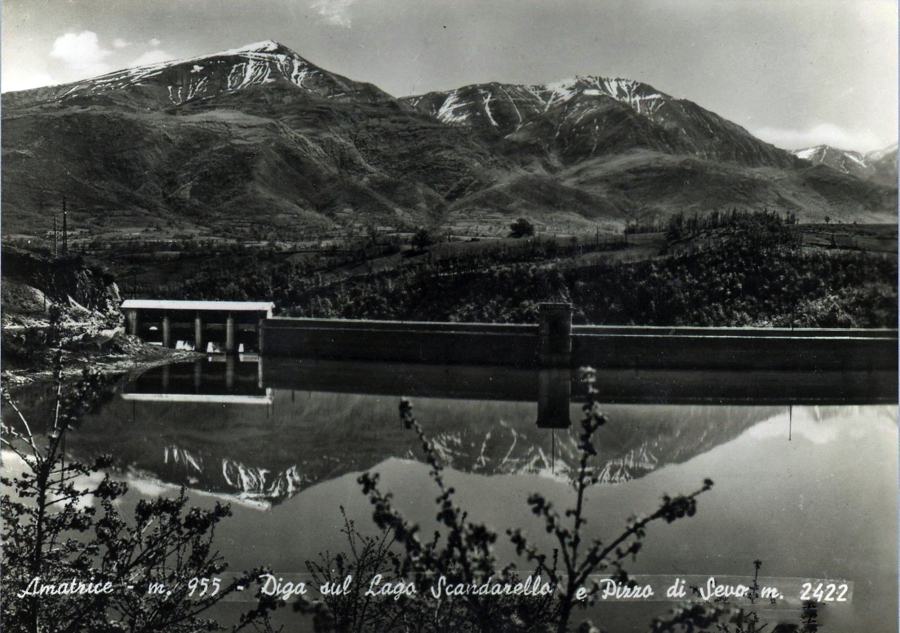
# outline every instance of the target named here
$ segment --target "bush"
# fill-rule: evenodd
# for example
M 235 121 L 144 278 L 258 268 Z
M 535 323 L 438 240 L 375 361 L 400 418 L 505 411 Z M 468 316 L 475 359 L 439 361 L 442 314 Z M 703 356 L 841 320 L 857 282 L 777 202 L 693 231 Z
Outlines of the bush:
M 228 507 L 218 504 L 211 511 L 189 508 L 184 488 L 177 497 L 138 502 L 133 517 L 123 517 L 118 503 L 128 488 L 107 474 L 113 460 L 105 455 L 88 464 L 68 460 L 62 451 L 65 435 L 78 418 L 98 405 L 106 381 L 97 373 L 85 372 L 81 381 L 63 396 L 60 356 L 56 356 L 57 405 L 45 439 L 36 434 L 7 391 L 2 392 L 5 403 L 17 417 L 17 424 L 3 424 L 2 445 L 21 459 L 23 471 L 11 475 L 6 463 L 2 480 L 5 491 L 0 506 L 3 522 L 3 582 L 0 586 L 0 623 L 5 631 L 36 633 L 117 632 L 124 631 L 193 633 L 221 629 L 218 623 L 205 616 L 212 607 L 262 573 L 262 569 L 242 575 L 202 597 L 191 597 L 200 579 L 211 579 L 225 571 L 228 566 L 212 545 L 216 525 L 231 513 Z M 109 591 L 50 595 L 34 594 L 41 586 L 54 585 L 82 589 L 89 584 Z M 259 607 L 242 618 L 236 629 L 264 621 L 270 604 L 262 601 Z M 165 588 L 160 593 L 150 590 L 155 585 Z
M 427 607 L 430 621 L 427 631 L 554 631 L 564 633 L 571 630 L 575 610 L 594 603 L 602 586 L 591 576 L 603 574 L 628 584 L 628 575 L 622 566 L 625 560 L 638 554 L 648 525 L 658 521 L 669 523 L 695 514 L 698 497 L 712 487 L 712 480 L 705 480 L 701 488 L 685 496 L 664 497 L 658 509 L 646 517 L 630 519 L 626 528 L 616 537 L 606 540 L 588 538 L 585 532 L 585 494 L 590 487 L 599 482 L 599 474 L 589 465 L 596 452 L 594 436 L 607 421 L 594 399 L 595 370 L 587 369 L 582 373 L 588 392 L 579 438 L 580 462 L 573 484 L 576 494 L 575 504 L 561 515 L 544 497 L 536 493 L 527 500 L 532 512 L 543 519 L 547 532 L 554 536 L 560 547 L 551 554 L 540 552 L 518 529 L 506 533 L 518 552 L 554 590 L 550 593 L 536 598 L 518 595 L 477 595 L 469 592 L 460 599 L 439 601 Z M 400 405 L 400 416 L 405 426 L 417 434 L 434 483 L 438 490 L 438 520 L 446 531 L 427 539 L 420 536 L 418 526 L 408 523 L 396 508 L 391 496 L 378 489 L 378 474 L 365 473 L 358 479 L 374 507 L 373 520 L 402 548 L 393 575 L 403 581 L 411 581 L 424 593 L 430 591 L 442 577 L 448 585 L 517 584 L 520 580 L 513 564 L 500 568 L 492 552 L 498 535 L 487 526 L 470 521 L 467 514 L 455 501 L 455 490 L 447 485 L 435 447 L 413 414 L 411 404 L 405 398 Z M 371 631 L 410 630 L 398 624 L 397 629 L 375 628 Z M 427 608 L 420 605 L 407 608 L 407 613 Z
M 535 226 L 526 218 L 519 218 L 510 225 L 510 232 L 509 236 L 515 238 L 519 238 L 533 236 L 535 235 Z
M 418 251 L 422 251 L 424 250 L 433 244 L 433 239 L 429 232 L 424 228 L 419 228 L 414 234 L 411 241 L 411 245 Z

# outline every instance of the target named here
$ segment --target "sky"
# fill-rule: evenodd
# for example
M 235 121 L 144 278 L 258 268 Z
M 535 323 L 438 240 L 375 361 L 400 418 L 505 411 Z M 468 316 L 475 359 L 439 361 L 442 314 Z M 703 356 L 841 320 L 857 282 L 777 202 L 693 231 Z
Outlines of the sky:
M 675 97 L 689 99 L 745 127 L 760 138 L 788 150 L 822 144 L 861 151 L 881 149 L 897 141 L 898 33 L 897 0 L 144 0 L 3 0 L 1 90 L 8 91 L 69 82 L 128 67 L 207 54 L 262 40 L 276 40 L 317 65 L 356 80 L 371 82 L 397 97 L 491 81 L 536 84 L 582 75 L 624 77 L 645 82 Z

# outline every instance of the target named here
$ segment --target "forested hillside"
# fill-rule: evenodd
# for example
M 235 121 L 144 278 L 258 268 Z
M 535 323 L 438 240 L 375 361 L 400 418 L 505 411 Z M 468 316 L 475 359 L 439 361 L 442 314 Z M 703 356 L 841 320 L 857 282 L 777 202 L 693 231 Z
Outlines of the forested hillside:
M 634 262 L 619 256 L 628 243 L 616 242 L 586 247 L 574 241 L 569 247 L 556 242 L 522 241 L 522 250 L 477 251 L 477 255 L 434 261 L 423 258 L 414 264 L 367 272 L 364 265 L 357 268 L 360 273 L 333 280 L 291 260 L 245 255 L 229 266 L 223 258 L 199 271 L 192 280 L 168 291 L 180 297 L 205 298 L 215 288 L 215 298 L 241 300 L 273 299 L 285 315 L 320 317 L 535 323 L 538 303 L 545 301 L 572 301 L 577 322 L 595 324 L 838 327 L 895 327 L 897 322 L 897 266 L 894 256 L 844 248 L 807 246 L 797 224 L 774 213 L 738 213 L 701 215 L 675 215 L 669 222 L 657 253 Z

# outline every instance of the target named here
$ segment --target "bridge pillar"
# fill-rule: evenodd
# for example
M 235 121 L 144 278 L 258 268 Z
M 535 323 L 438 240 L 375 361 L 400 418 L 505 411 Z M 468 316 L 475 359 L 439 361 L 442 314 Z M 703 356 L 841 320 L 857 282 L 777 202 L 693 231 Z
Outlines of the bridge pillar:
M 230 355 L 225 359 L 226 363 L 225 378 L 226 388 L 229 392 L 234 388 L 235 373 L 235 364 L 236 360 L 233 355 Z
M 203 324 L 201 314 L 198 310 L 195 314 L 194 325 L 194 347 L 195 351 L 203 351 L 202 344 L 203 346 Z
M 163 347 L 171 347 L 171 321 L 170 317 L 167 313 L 163 318 L 162 323 Z
M 572 425 L 569 413 L 571 397 L 571 370 L 567 368 L 545 368 L 538 371 L 538 410 L 537 427 L 542 428 L 567 428 Z
M 265 319 L 260 319 L 258 326 L 258 343 L 257 352 L 260 356 L 260 358 L 263 353 L 264 347 L 264 339 Z
M 126 318 L 128 330 L 129 334 L 136 336 L 138 335 L 138 312 L 136 309 L 126 310 Z
M 225 353 L 233 353 L 235 350 L 235 324 L 233 315 L 230 312 L 226 320 L 226 330 Z
M 567 303 L 544 303 L 539 305 L 539 362 L 542 367 L 570 367 L 572 352 L 572 305 Z

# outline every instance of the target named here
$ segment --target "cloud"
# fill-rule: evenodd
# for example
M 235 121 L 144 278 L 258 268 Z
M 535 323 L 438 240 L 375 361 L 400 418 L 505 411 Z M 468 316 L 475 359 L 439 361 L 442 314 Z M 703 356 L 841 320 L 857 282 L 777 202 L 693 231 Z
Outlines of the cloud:
M 350 14 L 350 7 L 358 0 L 317 0 L 311 4 L 311 8 L 315 10 L 322 17 L 320 21 L 326 24 L 347 28 L 351 28 L 352 20 Z
M 161 49 L 154 49 L 144 53 L 131 62 L 130 66 L 141 66 L 155 64 L 170 61 L 175 59 L 175 57 Z
M 148 41 L 150 45 L 156 47 L 160 46 L 161 42 L 159 39 L 155 37 Z
M 754 135 L 763 140 L 786 149 L 800 149 L 824 144 L 837 148 L 865 152 L 885 147 L 893 141 L 882 138 L 869 129 L 863 130 L 842 128 L 836 125 L 825 123 L 803 130 L 785 128 L 763 127 L 752 131 Z
M 118 49 L 125 48 L 131 46 L 131 43 L 121 38 L 116 38 L 113 42 L 113 46 Z
M 49 74 L 43 73 L 38 73 L 22 78 L 13 78 L 3 77 L 2 84 L 2 91 L 5 92 L 24 90 L 53 85 L 57 83 Z
M 107 72 L 111 69 L 103 60 L 113 53 L 100 46 L 96 33 L 89 31 L 84 31 L 80 33 L 67 33 L 56 39 L 49 56 L 62 60 L 70 68 L 86 75 L 99 75 Z

